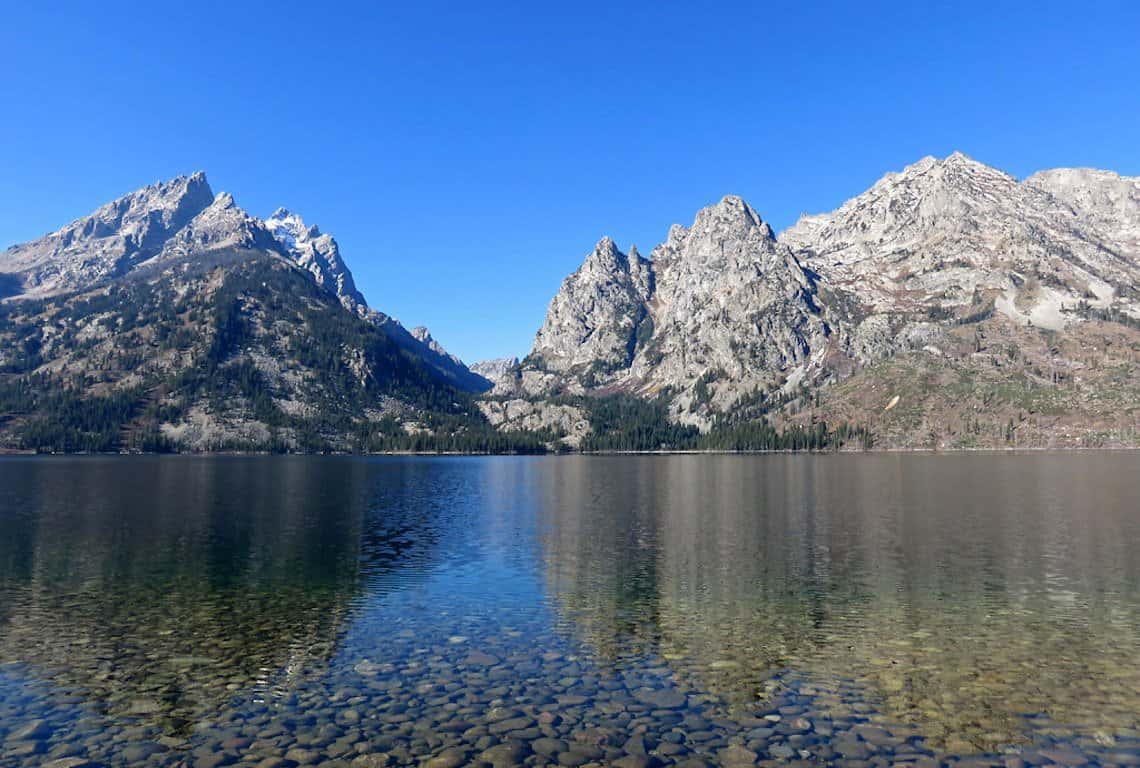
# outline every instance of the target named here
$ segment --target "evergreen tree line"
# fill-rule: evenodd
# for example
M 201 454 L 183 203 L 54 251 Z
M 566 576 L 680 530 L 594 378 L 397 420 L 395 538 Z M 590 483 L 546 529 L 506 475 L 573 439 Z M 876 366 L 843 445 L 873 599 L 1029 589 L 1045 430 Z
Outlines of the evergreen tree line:
M 719 419 L 708 433 L 702 433 L 695 427 L 669 422 L 665 399 L 646 402 L 623 394 L 601 398 L 578 398 L 575 403 L 588 410 L 592 433 L 582 441 L 581 450 L 589 452 L 604 451 L 807 451 L 834 450 L 848 446 L 868 449 L 873 447 L 873 436 L 865 427 L 842 424 L 832 428 L 824 421 L 815 422 L 807 427 L 796 425 L 784 430 L 777 429 L 764 417 L 741 421 L 725 418 Z
M 20 447 L 45 452 L 105 452 L 119 450 L 123 429 L 137 411 L 143 394 L 140 388 L 134 387 L 101 395 L 92 395 L 86 392 L 85 382 L 65 383 L 46 375 L 35 375 L 0 384 L 0 412 L 10 417 L 27 416 L 16 431 Z
M 1140 329 L 1140 320 L 1114 307 L 1103 308 L 1096 308 L 1090 305 L 1088 301 L 1082 299 L 1077 305 L 1077 313 L 1081 318 L 1105 322 L 1115 323 L 1136 329 Z

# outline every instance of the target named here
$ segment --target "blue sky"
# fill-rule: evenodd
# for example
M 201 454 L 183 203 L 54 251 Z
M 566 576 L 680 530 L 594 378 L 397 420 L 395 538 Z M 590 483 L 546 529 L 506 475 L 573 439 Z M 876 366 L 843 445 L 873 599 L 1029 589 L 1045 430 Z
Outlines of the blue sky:
M 945 155 L 956 149 L 1021 177 L 1044 167 L 1089 165 L 1140 175 L 1140 2 L 1050 3 L 718 3 L 707 9 L 696 3 L 337 3 L 336 9 L 279 0 L 272 3 L 115 4 L 19 3 L 6 7 L 0 59 L 0 246 L 37 237 L 142 184 L 199 169 L 256 216 L 283 204 L 334 235 L 370 304 L 412 325 L 427 324 L 445 346 L 468 360 L 525 353 L 559 283 L 606 233 L 647 253 L 674 222 L 688 224 L 699 207 L 739 193 L 780 230 L 802 213 L 830 210 L 883 175 L 928 154 Z

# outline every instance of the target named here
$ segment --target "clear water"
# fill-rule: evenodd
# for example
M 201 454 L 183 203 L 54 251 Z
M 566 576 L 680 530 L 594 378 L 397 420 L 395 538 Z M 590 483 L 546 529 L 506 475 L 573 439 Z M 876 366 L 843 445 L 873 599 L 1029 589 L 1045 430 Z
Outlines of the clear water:
M 489 458 L 65 458 L 0 460 L 0 766 L 58 766 L 381 765 L 599 765 L 900 764 L 1140 764 L 1140 453 Z

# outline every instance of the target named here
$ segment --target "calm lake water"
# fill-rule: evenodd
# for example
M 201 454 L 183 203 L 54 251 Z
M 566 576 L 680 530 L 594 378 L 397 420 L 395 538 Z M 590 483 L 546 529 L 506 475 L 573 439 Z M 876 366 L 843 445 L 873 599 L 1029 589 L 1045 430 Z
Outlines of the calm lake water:
M 1046 454 L 485 458 L 65 458 L 0 460 L 0 766 L 42 765 L 279 766 L 493 765 L 740 766 L 761 763 L 1140 764 L 1140 453 Z

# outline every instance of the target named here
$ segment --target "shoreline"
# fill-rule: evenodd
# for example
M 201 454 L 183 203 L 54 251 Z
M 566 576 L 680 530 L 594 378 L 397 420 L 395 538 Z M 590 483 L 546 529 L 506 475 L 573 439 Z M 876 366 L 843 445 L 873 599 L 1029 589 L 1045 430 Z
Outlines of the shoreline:
M 985 453 L 994 454 L 1111 452 L 1140 452 L 1140 446 L 1097 446 L 1093 447 L 918 448 L 895 447 L 889 448 L 822 450 L 659 450 L 553 451 L 542 453 L 505 452 L 501 453 L 441 451 L 392 451 L 365 453 L 340 452 L 332 453 L 277 453 L 266 451 L 110 452 L 37 452 L 32 450 L 0 449 L 0 459 L 19 457 L 156 457 L 322 457 L 326 458 L 413 457 L 533 457 L 537 458 L 591 456 L 691 456 L 839 455 L 910 454 L 948 455 Z

